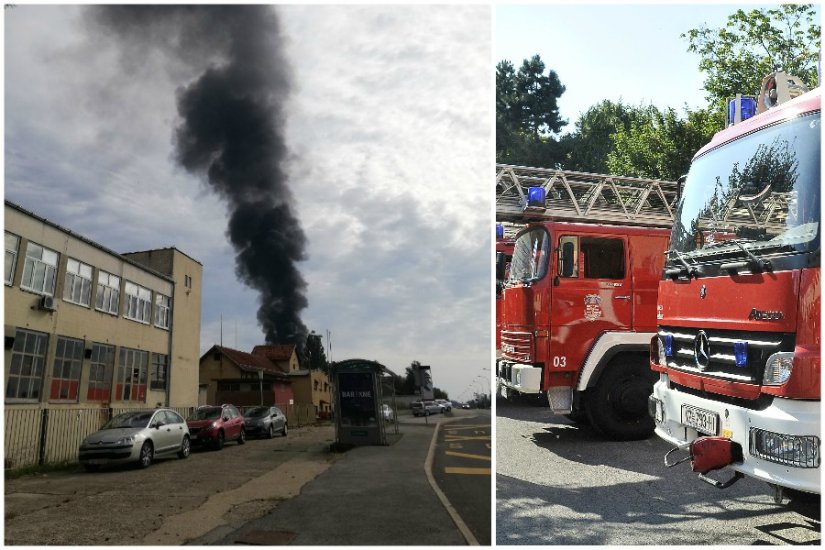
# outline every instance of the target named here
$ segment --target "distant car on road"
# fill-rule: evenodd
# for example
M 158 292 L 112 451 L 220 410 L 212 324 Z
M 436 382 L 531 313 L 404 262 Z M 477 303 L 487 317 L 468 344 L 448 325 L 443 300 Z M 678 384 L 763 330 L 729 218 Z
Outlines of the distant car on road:
M 114 416 L 99 430 L 87 436 L 81 443 L 79 450 L 79 462 L 86 469 L 92 471 L 105 464 L 134 462 L 141 468 L 147 468 L 156 457 L 174 454 L 183 459 L 190 455 L 191 444 L 189 431 L 185 420 L 175 411 L 168 409 L 133 411 Z
M 387 421 L 392 421 L 394 418 L 394 414 L 393 409 L 386 403 L 381 405 L 381 409 L 382 417 Z
M 288 431 L 287 419 L 284 414 L 278 407 L 270 406 L 260 406 L 247 409 L 244 413 L 245 430 L 247 435 L 265 436 L 272 439 L 277 432 L 286 437 Z
M 463 403 L 461 407 L 463 409 L 470 409 L 471 407 L 469 403 Z
M 245 443 L 245 423 L 244 418 L 235 406 L 230 404 L 214 406 L 200 406 L 186 420 L 193 443 L 208 444 L 216 450 L 222 449 L 226 441 L 235 440 L 241 445 Z
M 431 414 L 437 414 L 442 412 L 442 407 L 438 404 L 430 400 L 424 401 L 416 401 L 411 403 L 411 407 L 414 416 L 428 416 Z

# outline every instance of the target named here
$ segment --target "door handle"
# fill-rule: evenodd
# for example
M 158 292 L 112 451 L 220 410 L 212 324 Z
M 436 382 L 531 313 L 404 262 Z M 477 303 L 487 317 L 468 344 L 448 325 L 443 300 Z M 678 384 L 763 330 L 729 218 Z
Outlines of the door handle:
M 618 295 L 613 298 L 615 299 L 626 300 L 630 300 L 631 298 L 631 296 L 627 295 Z

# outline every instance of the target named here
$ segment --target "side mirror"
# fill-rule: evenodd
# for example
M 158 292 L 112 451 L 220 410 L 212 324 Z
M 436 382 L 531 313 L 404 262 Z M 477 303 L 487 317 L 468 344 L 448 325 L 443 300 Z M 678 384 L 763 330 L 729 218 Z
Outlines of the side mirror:
M 160 429 L 165 424 L 161 421 L 159 420 L 155 422 L 154 422 L 152 426 L 155 429 Z
M 223 422 L 229 421 L 229 416 L 224 416 L 222 420 L 225 421 Z

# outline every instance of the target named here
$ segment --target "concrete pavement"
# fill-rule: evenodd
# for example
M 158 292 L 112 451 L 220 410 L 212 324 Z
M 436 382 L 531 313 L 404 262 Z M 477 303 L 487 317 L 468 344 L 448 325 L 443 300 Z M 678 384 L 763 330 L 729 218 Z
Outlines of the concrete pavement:
M 226 545 L 235 544 L 324 546 L 329 545 L 467 545 L 466 540 L 428 482 L 425 465 L 437 420 L 431 417 L 428 425 L 402 417 L 401 434 L 392 445 L 356 447 L 345 453 L 326 471 L 304 486 L 300 494 L 280 503 L 267 514 L 246 524 L 241 529 L 229 530 L 225 525 L 189 542 L 194 545 Z

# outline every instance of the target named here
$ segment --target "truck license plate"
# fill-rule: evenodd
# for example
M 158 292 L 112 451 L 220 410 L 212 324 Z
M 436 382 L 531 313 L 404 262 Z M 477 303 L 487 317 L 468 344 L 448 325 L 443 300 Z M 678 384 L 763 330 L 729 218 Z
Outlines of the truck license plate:
M 709 435 L 717 435 L 717 421 L 718 417 L 715 413 L 683 404 L 682 409 L 682 424 L 694 428 L 699 432 Z

